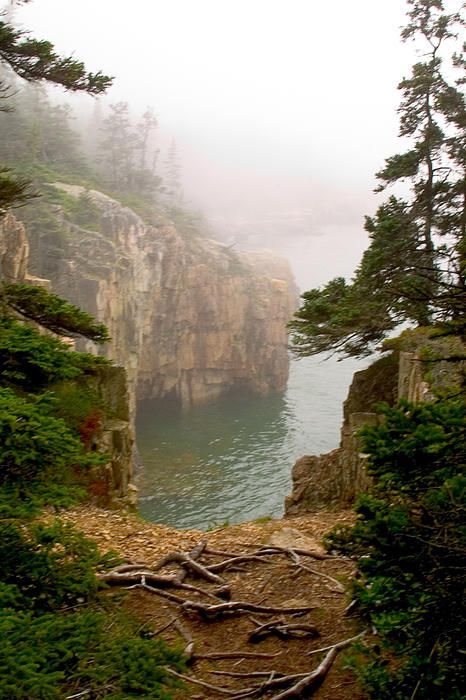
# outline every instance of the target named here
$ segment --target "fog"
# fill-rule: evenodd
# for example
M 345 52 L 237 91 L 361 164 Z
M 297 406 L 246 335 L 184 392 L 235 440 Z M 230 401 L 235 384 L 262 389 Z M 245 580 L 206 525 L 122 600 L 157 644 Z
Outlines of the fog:
M 415 53 L 412 46 L 403 46 L 398 38 L 406 4 L 403 0 L 337 0 L 327 4 L 311 0 L 134 0 L 130 3 L 117 0 L 37 0 L 16 10 L 16 21 L 39 38 L 50 39 L 60 52 L 81 58 L 90 70 L 99 70 L 116 77 L 106 99 L 109 103 L 126 100 L 137 113 L 152 105 L 160 122 L 161 140 L 174 138 L 182 161 L 184 197 L 189 205 L 203 210 L 220 236 L 240 247 L 268 247 L 289 257 L 302 290 L 317 285 L 336 275 L 351 275 L 368 240 L 363 229 L 364 215 L 373 213 L 377 205 L 374 174 L 383 164 L 385 158 L 397 150 L 397 83 L 409 71 Z

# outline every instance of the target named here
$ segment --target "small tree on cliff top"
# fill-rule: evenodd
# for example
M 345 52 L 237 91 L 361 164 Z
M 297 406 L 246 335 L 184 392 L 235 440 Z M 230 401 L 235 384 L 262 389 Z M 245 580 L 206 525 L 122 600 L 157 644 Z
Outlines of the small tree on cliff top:
M 410 76 L 401 81 L 400 136 L 412 138 L 412 148 L 387 159 L 385 166 L 377 175 L 380 182 L 378 191 L 400 182 L 410 183 L 411 196 L 406 200 L 392 196 L 378 210 L 374 217 L 367 217 L 365 226 L 371 241 L 350 284 L 342 278 L 334 279 L 322 289 L 313 289 L 303 294 L 303 303 L 291 324 L 295 351 L 302 356 L 328 351 L 339 352 L 349 356 L 363 356 L 371 353 L 375 345 L 402 322 L 409 321 L 425 326 L 438 321 L 453 321 L 460 323 L 466 301 L 465 233 L 466 225 L 466 107 L 460 87 L 465 81 L 461 76 L 454 85 L 447 82 L 444 75 L 444 47 L 456 37 L 455 32 L 466 24 L 460 14 L 445 14 L 442 0 L 409 0 L 408 23 L 402 32 L 402 39 L 422 41 L 424 53 L 422 60 L 414 65 Z M 452 63 L 459 71 L 466 66 L 461 54 L 453 54 Z
M 4 11 L 0 16 L 0 64 L 12 73 L 29 82 L 46 82 L 60 85 L 66 89 L 75 92 L 85 92 L 92 95 L 98 95 L 106 91 L 113 79 L 99 71 L 95 73 L 88 72 L 82 62 L 72 57 L 63 57 L 57 54 L 51 42 L 32 38 L 27 32 L 15 28 L 8 18 L 9 14 Z M 8 207 L 22 204 L 34 195 L 28 187 L 28 183 L 22 179 L 17 179 L 9 169 L 0 166 L 0 213 Z M 0 111 L 9 110 L 5 101 L 11 94 L 9 78 L 1 77 L 0 82 Z M 17 0 L 13 4 L 22 4 L 30 0 Z

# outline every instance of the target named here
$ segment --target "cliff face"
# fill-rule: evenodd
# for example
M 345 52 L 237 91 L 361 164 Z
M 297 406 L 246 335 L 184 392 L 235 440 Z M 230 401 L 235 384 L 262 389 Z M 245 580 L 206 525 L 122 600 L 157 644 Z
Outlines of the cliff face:
M 344 407 L 344 418 L 341 434 L 340 446 L 329 453 L 318 456 L 304 456 L 295 463 L 292 471 L 293 491 L 285 500 L 285 513 L 289 515 L 350 506 L 358 493 L 369 489 L 371 482 L 366 470 L 367 456 L 362 453 L 357 433 L 363 425 L 377 425 L 380 418 L 374 411 L 374 405 L 383 402 L 393 405 L 399 398 L 414 403 L 432 400 L 435 395 L 447 391 L 453 396 L 460 392 L 466 367 L 465 361 L 450 362 L 444 358 L 465 357 L 465 346 L 458 337 L 431 337 L 425 328 L 405 332 L 394 344 L 398 349 L 376 361 L 365 370 L 355 373 Z M 432 362 L 423 362 L 427 356 Z
M 102 414 L 102 419 L 94 437 L 92 448 L 108 456 L 108 462 L 101 467 L 96 468 L 86 479 L 86 485 L 95 501 L 103 505 L 107 505 L 117 502 L 135 505 L 136 489 L 131 483 L 133 465 L 132 454 L 134 440 L 130 417 L 130 410 L 125 371 L 122 367 L 104 365 L 95 368 L 92 372 L 70 382 L 78 384 L 82 388 L 92 389 L 105 409 Z M 50 288 L 50 280 L 33 276 L 28 273 L 29 243 L 24 226 L 9 212 L 0 221 L 0 281 L 13 282 L 25 282 Z
M 417 365 L 406 356 L 400 364 L 398 352 L 382 358 L 365 370 L 355 373 L 344 407 L 344 420 L 342 425 L 340 446 L 329 453 L 318 456 L 304 456 L 295 463 L 292 472 L 293 492 L 285 499 L 285 514 L 292 515 L 332 508 L 348 507 L 359 492 L 367 490 L 370 484 L 370 480 L 366 472 L 366 456 L 361 453 L 360 446 L 356 433 L 364 425 L 377 425 L 378 417 L 373 411 L 374 404 L 381 402 L 393 403 L 399 394 L 398 388 L 410 384 L 409 375 L 413 383 Z
M 37 272 L 50 274 L 55 291 L 94 315 L 108 327 L 112 340 L 106 351 L 111 359 L 126 367 L 133 395 L 138 399 L 172 399 L 184 407 L 212 400 L 230 390 L 238 388 L 260 394 L 285 389 L 288 373 L 288 360 L 286 324 L 293 312 L 296 296 L 288 264 L 270 254 L 239 253 L 215 241 L 195 236 L 181 235 L 173 225 L 148 226 L 131 210 L 100 193 L 92 190 L 89 195 L 102 214 L 96 230 L 86 230 L 66 221 L 58 208 L 56 213 L 65 234 L 60 255 L 50 262 L 48 246 L 38 239 L 32 242 Z M 84 192 L 79 186 L 59 185 L 69 196 L 78 197 Z

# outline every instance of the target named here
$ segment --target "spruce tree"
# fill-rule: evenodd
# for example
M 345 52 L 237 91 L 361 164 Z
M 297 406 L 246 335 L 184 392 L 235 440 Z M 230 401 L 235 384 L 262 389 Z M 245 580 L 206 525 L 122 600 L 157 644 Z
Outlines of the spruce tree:
M 50 41 L 34 39 L 29 33 L 14 26 L 11 7 L 9 11 L 0 12 L 0 67 L 2 71 L 0 78 L 0 111 L 9 111 L 8 99 L 13 95 L 12 85 L 16 76 L 30 83 L 53 83 L 73 92 L 83 92 L 93 95 L 98 95 L 106 91 L 113 79 L 99 71 L 95 73 L 88 72 L 82 62 L 70 56 L 64 57 L 56 53 L 53 45 Z M 10 206 L 21 205 L 34 195 L 26 180 L 16 177 L 11 169 L 0 166 L 0 215 Z M 13 0 L 12 6 L 22 4 L 30 0 Z
M 423 48 L 422 60 L 413 66 L 410 76 L 401 80 L 400 137 L 412 139 L 409 149 L 387 159 L 385 166 L 377 175 L 380 183 L 377 192 L 402 182 L 409 186 L 410 194 L 404 199 L 392 195 L 378 210 L 374 217 L 367 217 L 365 226 L 371 242 L 350 285 L 343 280 L 333 280 L 322 289 L 314 289 L 303 294 L 303 303 L 291 325 L 296 352 L 304 356 L 329 351 L 358 356 L 370 354 L 376 344 L 401 323 L 408 321 L 424 327 L 437 322 L 453 322 L 460 326 L 466 300 L 465 259 L 465 204 L 466 200 L 465 155 L 466 112 L 461 87 L 464 81 L 461 75 L 454 84 L 445 79 L 445 47 L 455 41 L 457 30 L 465 25 L 460 14 L 445 14 L 442 0 L 409 0 L 408 22 L 402 33 L 403 41 L 414 40 Z M 453 54 L 451 63 L 460 71 L 465 68 L 462 55 Z

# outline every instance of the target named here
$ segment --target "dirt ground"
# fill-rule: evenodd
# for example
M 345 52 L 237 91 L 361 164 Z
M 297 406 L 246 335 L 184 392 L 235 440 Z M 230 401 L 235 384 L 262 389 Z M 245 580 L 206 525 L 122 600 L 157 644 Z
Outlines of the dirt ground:
M 123 606 L 149 630 L 169 642 L 184 647 L 186 643 L 173 624 L 174 619 L 178 619 L 194 640 L 194 654 L 245 652 L 271 655 L 254 658 L 194 659 L 188 674 L 194 678 L 232 691 L 250 687 L 261 679 L 226 676 L 214 672 L 225 671 L 240 673 L 263 671 L 289 674 L 310 672 L 320 663 L 324 654 L 308 655 L 313 651 L 356 635 L 360 630 L 358 620 L 343 614 L 350 601 L 348 595 L 337 591 L 332 581 L 316 574 L 326 574 L 347 586 L 354 572 L 352 563 L 343 559 L 317 559 L 303 556 L 300 561 L 318 573 L 297 568 L 287 555 L 274 555 L 259 561 L 246 562 L 236 569 L 228 569 L 221 574 L 232 591 L 231 599 L 263 606 L 282 607 L 312 606 L 312 610 L 299 618 L 281 614 L 265 615 L 253 613 L 237 614 L 206 622 L 196 613 L 183 611 L 178 604 L 145 590 L 131 590 L 124 599 Z M 352 512 L 323 513 L 298 517 L 240 524 L 205 532 L 181 530 L 145 521 L 136 516 L 87 506 L 66 512 L 61 518 L 72 523 L 97 543 L 102 552 L 113 549 L 127 561 L 142 563 L 147 567 L 154 566 L 161 557 L 171 552 L 189 551 L 202 540 L 207 540 L 208 548 L 243 554 L 253 554 L 257 547 L 266 544 L 271 536 L 284 528 L 292 528 L 311 540 L 315 551 L 322 552 L 320 542 L 322 535 L 338 523 L 351 523 L 353 516 Z M 341 652 L 324 682 L 312 697 L 318 700 L 363 700 L 364 696 L 350 671 L 345 668 L 345 652 Z M 247 639 L 257 625 L 273 619 L 295 623 L 299 621 L 316 626 L 319 636 L 280 639 L 276 636 L 269 636 L 255 644 Z M 196 700 L 228 696 L 202 686 L 189 683 L 175 696 L 180 700 L 187 697 Z M 207 604 L 212 602 L 196 592 L 174 591 L 185 599 Z M 206 566 L 223 560 L 226 556 L 208 554 L 198 560 Z M 189 583 L 207 588 L 204 583 L 189 576 Z M 269 692 L 254 696 L 270 698 L 275 694 Z

